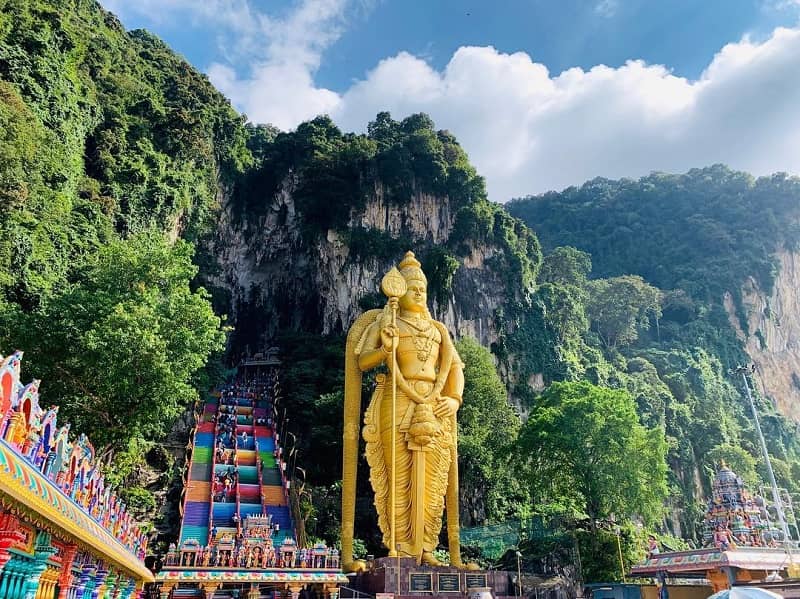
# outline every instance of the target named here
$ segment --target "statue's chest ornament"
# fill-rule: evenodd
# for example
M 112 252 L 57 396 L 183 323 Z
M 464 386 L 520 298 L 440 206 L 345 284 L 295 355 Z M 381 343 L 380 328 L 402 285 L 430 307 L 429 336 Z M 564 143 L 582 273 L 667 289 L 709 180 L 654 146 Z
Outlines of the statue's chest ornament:
M 411 337 L 414 347 L 417 351 L 417 357 L 419 361 L 426 362 L 430 357 L 436 338 L 437 329 L 433 325 L 432 321 L 425 319 L 410 319 L 397 317 L 411 327 Z

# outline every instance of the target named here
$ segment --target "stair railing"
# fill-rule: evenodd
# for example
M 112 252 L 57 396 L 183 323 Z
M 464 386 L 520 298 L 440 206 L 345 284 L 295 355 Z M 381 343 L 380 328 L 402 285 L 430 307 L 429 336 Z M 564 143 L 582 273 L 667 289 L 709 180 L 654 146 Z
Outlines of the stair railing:
M 234 468 L 238 471 L 238 418 L 238 397 L 234 412 L 233 443 L 233 460 Z M 235 522 L 238 534 L 241 525 L 240 502 L 240 475 L 236 475 L 234 480 L 235 488 L 235 512 L 237 519 Z
M 217 413 L 215 415 L 214 429 L 212 437 L 211 467 L 209 485 L 209 504 L 208 527 L 209 543 L 213 541 L 211 538 L 211 532 L 213 528 L 214 491 L 216 479 L 216 454 L 219 420 L 219 409 L 217 409 Z
M 191 455 L 186 465 L 186 471 L 184 479 L 184 493 L 182 505 L 180 510 L 181 520 L 181 529 L 179 532 L 179 539 L 181 539 L 183 535 L 184 521 L 184 516 L 188 499 L 189 485 L 191 481 L 191 469 L 195 456 L 196 444 L 199 425 L 201 424 L 205 413 L 205 403 L 204 405 L 200 417 L 195 423 L 194 429 L 192 435 L 192 446 Z

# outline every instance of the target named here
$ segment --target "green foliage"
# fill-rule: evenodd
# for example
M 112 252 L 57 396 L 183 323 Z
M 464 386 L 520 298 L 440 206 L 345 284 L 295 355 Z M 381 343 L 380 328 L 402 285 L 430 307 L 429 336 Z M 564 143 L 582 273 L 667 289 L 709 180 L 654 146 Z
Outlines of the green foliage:
M 485 201 L 485 186 L 453 136 L 445 131 L 436 131 L 430 118 L 422 114 L 413 115 L 397 123 L 386 113 L 381 113 L 368 127 L 368 135 L 343 134 L 328 116 L 321 116 L 299 125 L 294 132 L 274 134 L 273 130 L 253 128 L 249 130 L 253 138 L 249 144 L 258 166 L 247 174 L 235 191 L 240 214 L 249 218 L 263 214 L 271 198 L 285 185 L 289 185 L 308 241 L 330 229 L 345 233 L 352 213 L 364 207 L 367 198 L 379 191 L 387 203 L 406 204 L 414 195 L 427 193 L 449 198 L 454 207 Z
M 539 354 L 538 363 L 526 357 L 520 379 L 525 380 L 533 372 L 543 372 L 545 381 L 585 377 L 596 383 L 629 390 L 636 402 L 640 420 L 648 427 L 664 426 L 668 451 L 672 512 L 681 514 L 681 533 L 693 536 L 697 499 L 696 471 L 709 474 L 700 479 L 708 494 L 713 461 L 725 456 L 752 482 L 758 478 L 746 456 L 757 456 L 756 472 L 762 461 L 739 382 L 731 380 L 726 370 L 749 360 L 731 322 L 731 316 L 741 324 L 746 317 L 740 288 L 750 276 L 768 294 L 775 274 L 775 253 L 780 247 L 797 248 L 797 200 L 800 196 L 800 180 L 779 174 L 757 180 L 719 165 L 678 175 L 653 174 L 637 181 L 594 179 L 581 187 L 510 202 L 508 210 L 534 228 L 546 248 L 553 248 L 542 265 L 539 294 L 548 284 L 557 283 L 559 303 L 543 302 L 541 318 L 523 320 L 530 330 L 509 336 L 507 346 L 518 352 L 533 346 Z M 793 467 L 800 471 L 800 445 L 793 429 L 768 401 L 758 402 L 763 423 L 770 422 L 766 436 L 771 454 L 784 462 L 787 485 Z M 595 280 L 586 281 L 590 264 L 573 249 L 559 246 L 571 246 L 591 255 Z M 580 333 L 580 315 L 589 315 L 591 327 L 588 333 Z M 541 350 L 552 342 L 555 348 L 550 354 Z M 535 401 L 535 394 L 528 393 L 527 402 Z M 616 284 L 625 279 L 630 287 Z M 723 303 L 728 292 L 731 304 Z
M 583 579 L 588 582 L 620 582 L 631 566 L 642 561 L 644 557 L 645 535 L 635 527 L 629 524 L 620 527 L 619 534 L 614 531 L 602 529 L 592 530 L 580 530 L 575 533 L 581 558 Z M 620 551 L 623 557 L 620 562 Z
M 454 226 L 448 242 L 459 256 L 468 256 L 476 245 L 494 245 L 503 250 L 488 260 L 495 271 L 504 275 L 504 281 L 508 296 L 518 302 L 523 300 L 533 287 L 542 259 L 539 241 L 532 231 L 519 220 L 510 216 L 501 206 L 487 202 L 478 202 L 461 207 L 457 212 Z
M 779 174 L 754 180 L 751 176 L 717 165 L 703 169 L 694 169 L 683 175 L 655 173 L 636 181 L 626 179 L 615 181 L 599 178 L 577 187 L 514 201 L 507 205 L 510 212 L 533 227 L 546 247 L 571 245 L 591 254 L 596 276 L 609 277 L 636 273 L 660 289 L 683 289 L 694 299 L 704 301 L 719 301 L 725 291 L 736 293 L 747 277 L 754 276 L 764 290 L 770 291 L 775 272 L 772 252 L 782 243 L 792 246 L 796 241 L 796 228 L 787 225 L 788 217 L 796 213 L 797 199 L 800 195 L 800 179 Z
M 756 459 L 740 446 L 724 443 L 716 446 L 707 452 L 706 457 L 706 461 L 710 476 L 713 477 L 722 464 L 725 464 L 733 470 L 747 485 L 753 488 L 760 482 L 756 470 Z
M 474 523 L 488 520 L 501 521 L 507 518 L 520 515 L 526 508 L 529 498 L 528 493 L 507 457 L 516 441 L 520 425 L 520 419 L 508 402 L 506 390 L 496 371 L 493 359 L 489 351 L 470 338 L 463 338 L 457 342 L 457 349 L 464 364 L 465 387 L 462 406 L 458 411 L 459 434 L 459 467 L 463 501 L 462 510 L 468 517 L 463 523 L 468 526 Z
M 221 349 L 224 338 L 219 317 L 212 312 L 207 295 L 202 288 L 191 290 L 190 282 L 196 273 L 191 244 L 179 240 L 170 246 L 159 234 L 144 233 L 123 241 L 109 243 L 83 262 L 79 281 L 55 294 L 37 310 L 18 316 L 18 321 L 5 323 L 11 335 L 0 342 L 3 346 L 24 347 L 31 360 L 31 374 L 45 381 L 43 389 L 48 399 L 60 406 L 61 413 L 81 431 L 91 431 L 94 443 L 124 447 L 136 434 L 148 439 L 159 438 L 187 404 L 197 398 L 197 392 L 191 384 L 191 377 L 204 366 L 211 351 Z
M 210 352 L 223 348 L 219 319 L 211 312 L 205 291 L 189 288 L 196 273 L 191 245 L 181 241 L 170 247 L 161 236 L 197 238 L 209 232 L 221 182 L 229 185 L 252 161 L 243 120 L 205 78 L 156 38 L 144 31 L 126 32 L 117 19 L 92 2 L 51 2 L 43 0 L 3 0 L 0 4 L 0 314 L 0 346 L 25 349 L 28 373 L 43 378 L 42 400 L 59 404 L 65 419 L 115 454 L 110 474 L 120 484 L 139 467 L 149 439 L 159 438 L 200 386 L 207 384 L 202 369 Z M 252 145 L 270 134 L 259 128 Z
M 283 419 L 284 410 L 288 420 L 287 429 L 297 436 L 297 446 L 300 451 L 297 464 L 302 465 L 306 459 L 313 464 L 313 468 L 308 468 L 308 481 L 314 485 L 332 485 L 341 475 L 341 456 L 344 373 L 344 338 L 339 336 L 324 336 L 305 333 L 294 333 L 286 331 L 279 336 L 280 356 L 283 366 L 279 419 Z
M 428 279 L 428 296 L 440 306 L 445 306 L 448 300 L 452 297 L 453 283 L 454 276 L 460 265 L 459 261 L 445 249 L 440 247 L 434 247 L 423 257 L 422 267 Z
M 68 214 L 78 195 L 98 206 L 121 231 L 138 231 L 154 225 L 177 226 L 196 236 L 211 224 L 206 220 L 215 201 L 218 177 L 232 178 L 251 161 L 242 118 L 236 114 L 221 94 L 200 74 L 156 38 L 142 30 L 126 33 L 117 19 L 95 6 L 82 3 L 69 9 L 41 1 L 8 0 L 3 3 L 8 25 L 0 31 L 0 77 L 19 92 L 33 122 L 30 132 L 42 126 L 51 132 L 32 166 L 29 179 L 42 178 L 47 190 L 43 202 L 51 207 L 60 192 Z M 57 217 L 48 210 L 34 212 L 40 218 Z
M 147 517 L 156 507 L 156 502 L 155 498 L 151 492 L 141 487 L 135 486 L 133 487 L 125 487 L 120 490 L 120 499 L 125 502 L 129 511 L 138 518 Z
M 587 313 L 593 330 L 597 333 L 605 346 L 611 349 L 630 344 L 638 338 L 639 330 L 649 328 L 651 317 L 657 319 L 661 316 L 660 299 L 661 294 L 658 289 L 648 284 L 640 276 L 625 276 L 595 280 L 588 283 Z
M 640 424 L 632 398 L 624 391 L 598 387 L 585 382 L 577 383 L 564 382 L 551 385 L 537 400 L 522 430 L 516 449 L 529 481 L 536 490 L 538 504 L 546 504 L 555 501 L 569 506 L 574 515 L 584 514 L 592 520 L 609 518 L 612 514 L 636 514 L 649 522 L 658 521 L 663 512 L 662 504 L 667 495 L 666 474 L 666 445 L 662 428 L 647 429 Z
M 112 467 L 105 470 L 104 473 L 106 483 L 115 488 L 122 488 L 127 481 L 134 477 L 137 471 L 145 461 L 145 455 L 155 444 L 150 441 L 146 441 L 137 435 L 132 437 L 124 444 L 118 445 L 114 453 L 113 458 Z
M 539 281 L 582 289 L 586 285 L 588 276 L 592 269 L 591 255 L 572 247 L 557 247 L 544 257 L 539 275 Z

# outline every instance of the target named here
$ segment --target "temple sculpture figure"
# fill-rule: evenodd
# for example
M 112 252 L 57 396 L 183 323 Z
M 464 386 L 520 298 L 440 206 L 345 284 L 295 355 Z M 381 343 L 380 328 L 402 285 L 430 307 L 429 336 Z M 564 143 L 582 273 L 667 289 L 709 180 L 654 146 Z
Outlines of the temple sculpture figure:
M 376 376 L 376 386 L 364 417 L 363 434 L 380 529 L 390 556 L 410 557 L 428 565 L 440 565 L 433 555 L 438 542 L 445 505 L 451 566 L 471 568 L 461 562 L 459 542 L 457 444 L 456 412 L 461 406 L 464 385 L 463 364 L 444 325 L 433 319 L 427 307 L 427 279 L 413 253 L 407 252 L 398 269 L 393 268 L 384 278 L 381 287 L 388 299 L 384 308 L 367 311 L 354 322 L 347 337 L 344 420 L 342 525 L 342 565 L 345 570 L 359 570 L 364 564 L 353 560 L 352 549 L 354 522 L 356 474 L 361 404 L 361 381 L 363 372 L 382 367 L 386 370 Z

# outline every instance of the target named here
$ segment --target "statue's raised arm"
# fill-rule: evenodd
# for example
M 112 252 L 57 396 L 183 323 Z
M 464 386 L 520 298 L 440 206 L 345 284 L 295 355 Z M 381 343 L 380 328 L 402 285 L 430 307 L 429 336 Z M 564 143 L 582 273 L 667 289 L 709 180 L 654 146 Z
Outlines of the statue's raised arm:
M 461 567 L 458 518 L 457 429 L 456 413 L 461 404 L 464 385 L 463 366 L 446 327 L 431 317 L 427 307 L 427 280 L 412 252 L 408 252 L 399 266 L 388 273 L 381 288 L 389 296 L 384 310 L 372 310 L 359 317 L 350 329 L 346 349 L 345 406 L 342 518 L 342 563 L 346 570 L 357 569 L 362 565 L 352 559 L 356 472 L 361 396 L 361 372 L 384 367 L 388 375 L 381 373 L 364 417 L 363 433 L 380 529 L 390 556 L 415 557 L 420 564 L 439 565 L 433 554 L 438 541 L 443 511 L 447 503 L 448 537 L 452 565 Z

